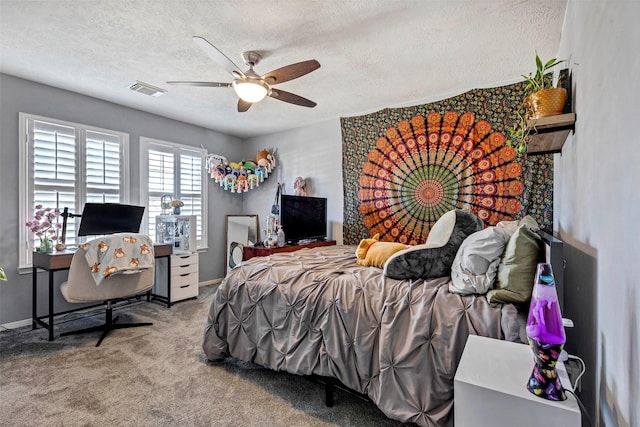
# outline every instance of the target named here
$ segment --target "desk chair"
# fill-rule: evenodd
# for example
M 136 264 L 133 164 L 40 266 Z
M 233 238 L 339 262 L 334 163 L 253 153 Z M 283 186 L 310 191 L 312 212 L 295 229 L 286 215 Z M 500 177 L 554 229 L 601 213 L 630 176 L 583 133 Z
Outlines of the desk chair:
M 92 276 L 83 250 L 79 250 L 73 255 L 67 281 L 61 284 L 60 289 L 65 299 L 71 303 L 82 303 L 102 301 L 106 302 L 106 319 L 103 325 L 62 333 L 61 336 L 99 331 L 103 332 L 95 347 L 98 347 L 109 333 L 115 329 L 119 329 L 152 325 L 152 323 L 116 323 L 118 316 L 112 319 L 112 304 L 117 301 L 147 292 L 153 287 L 154 267 L 137 274 L 119 274 L 104 278 L 99 287 Z

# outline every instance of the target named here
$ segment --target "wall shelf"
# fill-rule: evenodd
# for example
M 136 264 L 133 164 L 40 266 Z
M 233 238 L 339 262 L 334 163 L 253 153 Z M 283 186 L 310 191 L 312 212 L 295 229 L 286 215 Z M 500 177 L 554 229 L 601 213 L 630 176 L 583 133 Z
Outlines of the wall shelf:
M 561 152 L 563 144 L 570 132 L 574 130 L 576 117 L 575 113 L 568 113 L 560 115 L 545 117 L 535 120 L 528 121 L 528 125 L 534 125 L 535 129 L 529 136 L 527 144 L 527 153 L 530 155 L 537 155 Z

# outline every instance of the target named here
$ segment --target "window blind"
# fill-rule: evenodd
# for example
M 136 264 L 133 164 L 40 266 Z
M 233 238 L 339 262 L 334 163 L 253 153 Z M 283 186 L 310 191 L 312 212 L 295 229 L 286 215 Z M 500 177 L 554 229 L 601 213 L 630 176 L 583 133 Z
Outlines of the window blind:
M 102 202 L 124 203 L 128 201 L 126 187 L 128 176 L 125 160 L 128 140 L 128 135 L 114 131 L 107 131 L 67 122 L 20 113 L 21 132 L 20 169 L 21 206 L 20 215 L 23 224 L 32 219 L 37 205 L 62 209 L 66 206 L 71 213 L 80 213 L 85 202 Z M 31 253 L 39 244 L 39 239 L 24 227 L 20 245 L 20 267 L 27 267 L 31 262 Z M 69 246 L 77 245 L 76 230 L 79 221 L 69 218 L 65 243 Z
M 141 146 L 147 158 L 146 164 L 142 165 L 142 169 L 148 182 L 148 187 L 141 190 L 147 194 L 142 197 L 147 201 L 148 210 L 147 227 L 149 235 L 155 240 L 156 221 L 155 217 L 164 213 L 161 208 L 161 202 L 162 196 L 167 195 L 174 199 L 179 199 L 185 203 L 181 210 L 181 215 L 195 215 L 197 226 L 197 244 L 199 248 L 204 247 L 206 242 L 206 225 L 205 198 L 206 192 L 202 190 L 206 182 L 203 178 L 203 163 L 206 151 L 168 142 L 141 138 Z

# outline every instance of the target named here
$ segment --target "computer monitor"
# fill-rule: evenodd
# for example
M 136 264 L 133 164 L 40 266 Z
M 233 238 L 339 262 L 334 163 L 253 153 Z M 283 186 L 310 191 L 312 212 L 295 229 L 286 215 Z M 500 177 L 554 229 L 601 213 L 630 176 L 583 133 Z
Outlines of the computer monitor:
M 123 232 L 139 232 L 140 227 L 145 207 L 112 203 L 86 203 L 83 210 L 81 220 L 77 234 L 79 236 L 105 235 Z

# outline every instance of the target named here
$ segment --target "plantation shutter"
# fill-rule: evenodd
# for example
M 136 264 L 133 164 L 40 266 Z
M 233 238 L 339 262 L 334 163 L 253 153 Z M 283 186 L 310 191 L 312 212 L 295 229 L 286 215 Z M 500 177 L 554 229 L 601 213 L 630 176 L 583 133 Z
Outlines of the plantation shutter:
M 128 135 L 120 132 L 94 128 L 82 125 L 20 113 L 21 132 L 20 165 L 20 177 L 19 184 L 21 196 L 20 218 L 23 224 L 32 219 L 38 205 L 48 208 L 59 208 L 61 212 L 66 206 L 70 213 L 80 214 L 86 202 L 109 203 L 128 203 L 128 169 L 126 162 L 128 147 Z M 20 242 L 19 269 L 25 268 L 31 264 L 31 253 L 39 244 L 39 239 L 25 227 L 20 229 Z M 79 218 L 69 218 L 67 227 L 66 242 L 67 246 L 74 246 L 79 243 L 76 234 Z M 57 219 L 62 224 L 62 216 Z
M 121 182 L 120 177 L 122 172 L 120 162 L 122 146 L 117 135 L 110 134 L 92 131 L 86 131 L 86 154 L 85 158 L 86 188 L 86 202 L 101 203 L 118 203 L 122 200 L 121 193 Z
M 183 151 L 180 155 L 180 198 L 185 204 L 181 210 L 181 214 L 186 215 L 196 215 L 197 219 L 197 240 L 202 241 L 202 169 L 203 171 L 201 153 L 197 152 L 188 152 Z
M 71 212 L 75 212 L 77 204 L 77 171 L 76 164 L 77 142 L 77 130 L 73 127 L 33 120 L 32 136 L 33 185 L 32 200 L 30 204 L 32 211 L 38 205 L 55 208 L 69 207 Z M 75 225 L 72 221 L 68 230 L 68 235 L 75 236 Z M 39 244 L 37 237 L 31 235 L 34 248 Z
M 163 213 L 161 207 L 161 199 L 164 194 L 173 195 L 175 178 L 174 173 L 175 162 L 173 153 L 151 149 L 148 153 L 148 218 L 149 224 L 148 229 L 148 233 L 155 243 L 155 236 L 156 224 L 155 217 Z
M 146 154 L 147 162 L 143 167 L 146 171 L 148 182 L 148 186 L 142 190 L 143 201 L 145 197 L 145 190 L 148 209 L 147 228 L 149 234 L 155 242 L 156 215 L 171 214 L 169 210 L 163 212 L 161 205 L 162 196 L 168 196 L 172 199 L 179 199 L 185 204 L 181 209 L 181 215 L 196 215 L 196 231 L 197 247 L 202 248 L 206 243 L 206 198 L 204 188 L 206 183 L 203 179 L 203 163 L 206 152 L 192 147 L 144 138 L 141 138 L 142 149 Z

